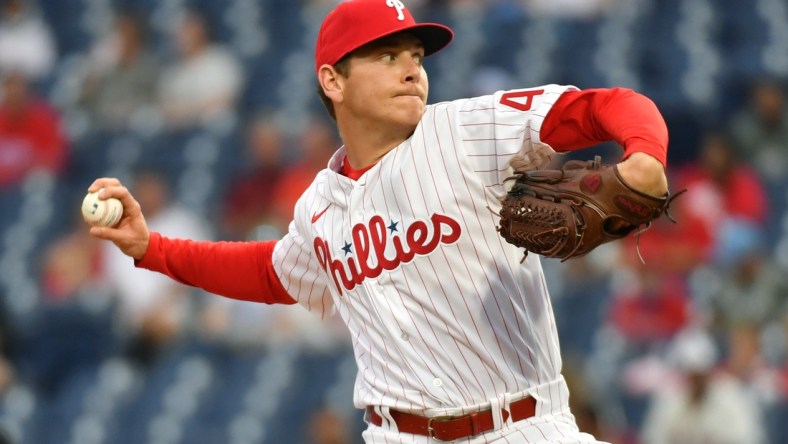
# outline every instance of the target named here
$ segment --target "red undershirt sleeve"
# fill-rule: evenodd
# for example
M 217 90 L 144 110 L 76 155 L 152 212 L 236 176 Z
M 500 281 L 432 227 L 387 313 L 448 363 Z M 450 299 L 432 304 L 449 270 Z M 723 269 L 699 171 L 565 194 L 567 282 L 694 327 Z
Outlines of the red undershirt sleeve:
M 656 106 L 650 99 L 629 89 L 620 88 L 600 89 L 575 90 L 564 92 L 548 112 L 540 130 L 541 140 L 549 145 L 557 152 L 573 151 L 612 140 L 624 147 L 623 159 L 635 152 L 643 152 L 656 158 L 665 166 L 667 161 L 668 131 L 664 120 Z
M 162 273 L 181 283 L 203 289 L 209 292 L 235 299 L 274 304 L 292 304 L 296 302 L 283 287 L 273 268 L 272 256 L 276 241 L 256 242 L 204 242 L 180 239 L 171 239 L 152 231 L 150 235 L 149 246 L 143 258 L 134 263 L 138 267 Z

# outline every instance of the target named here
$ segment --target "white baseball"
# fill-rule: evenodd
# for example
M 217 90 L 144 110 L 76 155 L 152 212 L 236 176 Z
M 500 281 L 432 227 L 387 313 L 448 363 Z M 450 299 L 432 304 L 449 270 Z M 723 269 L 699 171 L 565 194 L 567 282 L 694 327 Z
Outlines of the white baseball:
M 123 207 L 120 201 L 115 198 L 111 198 L 104 200 L 98 199 L 98 192 L 93 192 L 86 195 L 83 201 L 81 210 L 84 220 L 89 224 L 94 226 L 113 227 L 120 221 L 123 211 Z

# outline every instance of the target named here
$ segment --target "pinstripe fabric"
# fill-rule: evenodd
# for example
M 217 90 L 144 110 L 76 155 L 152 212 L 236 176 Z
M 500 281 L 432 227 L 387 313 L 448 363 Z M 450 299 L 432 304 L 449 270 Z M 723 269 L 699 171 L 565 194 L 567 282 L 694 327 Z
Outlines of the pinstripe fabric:
M 504 242 L 496 232 L 499 198 L 505 194 L 504 179 L 511 174 L 511 164 L 536 168 L 545 165 L 555 152 L 538 138 L 541 123 L 555 100 L 569 87 L 550 85 L 541 87 L 430 105 L 413 135 L 355 181 L 338 174 L 345 149 L 340 149 L 298 202 L 289 232 L 274 250 L 274 266 L 285 288 L 299 303 L 323 317 L 337 312 L 348 325 L 359 370 L 353 399 L 357 407 L 375 405 L 428 414 L 454 414 L 477 409 L 503 393 L 518 393 L 544 386 L 540 415 L 554 415 L 567 410 L 567 395 L 560 375 L 561 363 L 556 327 L 538 256 L 530 255 L 521 265 L 522 251 Z M 367 442 L 388 442 L 386 436 L 372 433 Z

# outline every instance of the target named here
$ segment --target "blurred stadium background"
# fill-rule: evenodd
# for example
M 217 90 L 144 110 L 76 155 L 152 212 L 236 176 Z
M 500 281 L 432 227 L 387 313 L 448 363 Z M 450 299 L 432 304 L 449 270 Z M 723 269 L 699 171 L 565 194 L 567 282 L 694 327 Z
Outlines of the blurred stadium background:
M 285 229 L 294 201 L 339 143 L 315 93 L 312 51 L 320 20 L 337 0 L 0 0 L 0 283 L 0 443 L 360 443 L 361 414 L 351 406 L 355 364 L 340 324 L 316 321 L 301 309 L 268 307 L 216 298 L 133 269 L 131 262 L 88 236 L 77 209 L 87 187 L 96 176 L 118 176 L 135 191 L 152 228 L 176 237 L 235 240 L 276 238 Z M 788 3 L 784 0 L 413 0 L 407 3 L 420 20 L 445 22 L 457 31 L 454 44 L 427 62 L 433 102 L 493 92 L 498 89 L 564 83 L 586 88 L 624 85 L 649 95 L 663 111 L 671 132 L 670 173 L 673 189 L 690 189 L 673 207 L 677 225 L 661 221 L 639 239 L 646 266 L 640 265 L 634 239 L 599 249 L 586 258 L 564 263 L 545 261 L 576 415 L 581 428 L 611 442 L 628 444 L 788 443 L 788 212 L 788 109 L 783 102 L 788 71 Z M 602 146 L 579 154 L 617 156 L 618 147 Z

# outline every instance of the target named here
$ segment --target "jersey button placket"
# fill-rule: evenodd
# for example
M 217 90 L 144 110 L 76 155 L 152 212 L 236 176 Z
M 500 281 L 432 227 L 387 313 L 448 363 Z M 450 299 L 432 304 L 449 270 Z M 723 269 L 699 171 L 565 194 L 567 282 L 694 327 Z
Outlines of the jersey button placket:
M 355 185 L 349 197 L 348 212 L 348 217 L 350 220 L 350 226 L 361 223 L 365 223 L 364 219 L 364 213 L 363 209 L 364 205 L 363 198 L 363 188 Z

